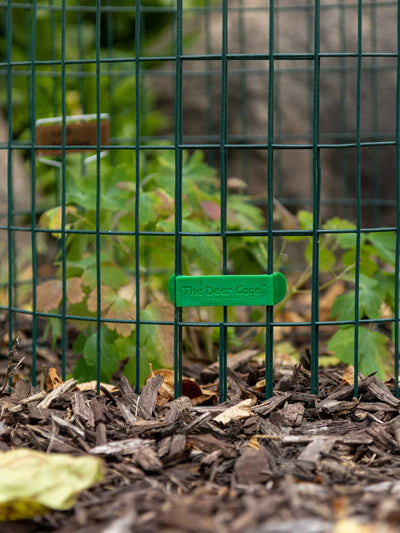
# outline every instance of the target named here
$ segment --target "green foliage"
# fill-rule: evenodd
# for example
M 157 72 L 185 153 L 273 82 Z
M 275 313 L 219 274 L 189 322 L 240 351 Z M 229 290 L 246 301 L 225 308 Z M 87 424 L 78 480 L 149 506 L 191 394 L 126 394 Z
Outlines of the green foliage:
M 64 103 L 67 116 L 96 113 L 96 41 L 98 37 L 100 60 L 108 62 L 106 67 L 102 63 L 100 80 L 101 112 L 112 114 L 112 135 L 124 139 L 134 139 L 136 132 L 135 50 L 136 44 L 136 7 L 130 0 L 119 0 L 115 10 L 102 7 L 100 15 L 100 27 L 96 27 L 96 0 L 89 0 L 83 5 L 76 0 L 70 0 L 64 14 L 61 0 L 55 0 L 50 7 L 47 0 L 35 2 L 31 8 L 22 0 L 12 1 L 10 27 L 6 7 L 0 7 L 0 57 L 14 62 L 11 91 L 9 96 L 4 78 L 0 78 L 0 109 L 12 123 L 13 139 L 26 141 L 32 139 L 32 110 L 36 119 L 61 116 Z M 146 69 L 153 69 L 174 52 L 165 34 L 171 35 L 175 23 L 176 9 L 169 0 L 142 0 L 140 14 L 140 53 L 142 57 L 154 55 L 154 42 L 158 43 L 156 50 L 160 60 L 147 62 Z M 157 111 L 153 94 L 141 75 L 140 100 L 140 135 L 145 136 L 156 135 L 166 126 L 166 119 Z M 184 10 L 185 20 L 194 14 L 193 8 L 206 5 L 206 0 L 186 0 Z M 72 62 L 66 67 L 62 86 L 61 59 Z M 36 62 L 33 88 L 30 63 L 32 59 Z M 195 35 L 184 32 L 183 43 L 194 39 Z M 65 50 L 62 46 L 62 30 L 64 22 Z M 39 184 L 43 185 L 42 176 L 38 174 Z M 32 43 L 35 36 L 35 50 L 32 50 Z M 8 37 L 12 44 L 8 48 Z M 33 93 L 36 99 L 32 103 Z
M 99 311 L 106 322 L 101 328 L 100 342 L 95 331 L 84 321 L 76 321 L 76 326 L 82 332 L 74 346 L 76 354 L 83 354 L 74 371 L 74 376 L 82 380 L 96 379 L 98 345 L 101 351 L 101 379 L 108 382 L 118 366 L 118 360 L 128 361 L 136 355 L 136 333 L 137 296 L 140 300 L 140 348 L 142 366 L 146 369 L 146 362 L 152 362 L 154 368 L 173 364 L 174 337 L 173 330 L 174 307 L 167 296 L 168 278 L 174 271 L 175 244 L 174 240 L 175 220 L 175 164 L 173 151 L 160 150 L 142 164 L 149 169 L 137 183 L 133 172 L 133 167 L 123 163 L 113 167 L 106 157 L 101 163 L 99 190 L 96 186 L 96 164 L 89 166 L 86 174 L 82 174 L 79 155 L 68 156 L 66 183 L 66 207 L 49 208 L 40 218 L 40 226 L 49 230 L 58 241 L 65 240 L 66 260 L 63 266 L 59 253 L 57 278 L 39 284 L 37 291 L 38 308 L 43 311 L 59 310 L 63 296 L 62 275 L 66 276 L 66 312 L 84 317 L 95 317 Z M 221 223 L 219 182 L 213 169 L 206 164 L 200 151 L 190 155 L 184 152 L 182 169 L 183 203 L 182 230 L 195 234 L 182 237 L 183 273 L 197 273 L 216 274 L 221 272 L 222 244 L 220 236 L 206 236 L 205 233 L 219 232 Z M 231 201 L 227 211 L 227 226 L 229 230 L 244 228 L 260 229 L 264 222 L 260 210 L 251 204 L 246 196 L 242 195 Z M 228 241 L 228 255 L 233 251 L 234 263 L 239 271 L 262 271 L 264 266 L 259 254 L 259 246 L 256 240 L 230 237 Z M 101 230 L 99 254 L 97 250 L 96 228 Z M 142 233 L 139 238 L 139 249 L 135 249 L 135 230 Z M 136 275 L 140 278 L 141 295 L 136 294 Z M 127 366 L 127 375 L 132 378 L 133 366 L 131 362 Z M 100 275 L 101 295 L 97 293 L 97 275 Z M 139 258 L 139 272 L 135 271 L 135 253 Z M 135 214 L 136 187 L 138 187 L 138 210 Z M 99 191 L 100 196 L 99 211 L 97 195 Z M 63 230 L 62 220 L 68 233 Z M 244 253 L 237 254 L 239 247 Z
M 387 310 L 394 315 L 395 295 L 395 279 L 394 270 L 396 258 L 396 236 L 394 232 L 372 232 L 359 234 L 360 246 L 359 280 L 357 294 L 355 286 L 357 233 L 355 225 L 336 217 L 329 220 L 321 227 L 329 232 L 320 234 L 319 251 L 319 272 L 331 276 L 328 284 L 340 279 L 346 281 L 346 292 L 336 297 L 331 310 L 331 318 L 349 323 L 340 326 L 338 330 L 329 340 L 328 347 L 341 362 L 349 364 L 354 362 L 355 335 L 358 334 L 358 360 L 360 372 L 367 374 L 376 371 L 379 377 L 383 378 L 388 369 L 390 360 L 390 338 L 382 331 L 377 331 L 377 325 L 359 323 L 356 331 L 355 318 L 356 302 L 358 302 L 359 319 L 379 319 L 382 315 L 383 310 Z M 309 278 L 313 243 L 311 237 L 295 237 L 306 241 L 305 256 L 308 266 L 305 275 L 300 276 L 302 285 Z M 312 214 L 301 210 L 297 216 L 301 229 L 312 229 Z M 293 291 L 287 298 L 293 296 Z

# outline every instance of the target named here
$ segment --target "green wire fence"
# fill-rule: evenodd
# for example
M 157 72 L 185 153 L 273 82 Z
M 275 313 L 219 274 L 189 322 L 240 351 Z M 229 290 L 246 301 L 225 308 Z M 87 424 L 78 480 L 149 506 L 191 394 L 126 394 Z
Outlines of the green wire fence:
M 45 1 L 0 1 L 0 328 L 10 354 L 17 329 L 31 330 L 32 382 L 38 381 L 37 354 L 47 344 L 60 355 L 62 380 L 70 372 L 81 379 L 96 379 L 98 386 L 122 369 L 138 390 L 152 367 L 174 366 L 175 395 L 181 395 L 184 357 L 219 361 L 220 401 L 227 399 L 227 353 L 255 345 L 264 353 L 266 398 L 273 395 L 274 334 L 289 327 L 294 331 L 306 328 L 309 334 L 311 393 L 319 393 L 319 353 L 328 351 L 320 333 L 340 327 L 343 352 L 351 354 L 355 372 L 354 395 L 358 396 L 358 370 L 368 368 L 366 344 L 373 342 L 377 362 L 384 352 L 390 355 L 396 396 L 398 392 L 400 179 L 399 154 L 400 77 L 398 1 L 324 0 L 227 1 L 209 0 Z M 302 287 L 312 291 L 309 318 L 288 321 L 271 305 L 182 307 L 174 304 L 167 292 L 170 276 L 287 274 L 289 289 L 296 285 L 294 276 L 306 269 Z M 329 318 L 320 319 L 320 305 L 327 275 L 332 273 L 341 260 L 340 276 L 349 295 Z M 68 362 L 74 351 L 74 368 Z M 336 243 L 327 256 L 327 246 Z

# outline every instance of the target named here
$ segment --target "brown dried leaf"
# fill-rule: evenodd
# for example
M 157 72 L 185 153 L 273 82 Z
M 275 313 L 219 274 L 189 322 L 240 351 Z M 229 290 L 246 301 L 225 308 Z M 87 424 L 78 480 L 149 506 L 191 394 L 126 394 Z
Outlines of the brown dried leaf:
M 187 397 L 191 399 L 197 398 L 202 396 L 202 390 L 198 384 L 193 380 L 191 379 L 186 378 L 182 380 L 182 395 Z
M 158 390 L 159 400 L 156 402 L 161 406 L 165 401 L 174 400 L 174 371 L 170 369 L 159 369 L 154 372 L 151 367 L 151 376 L 148 378 L 150 379 L 156 375 L 161 375 L 164 380 Z
M 342 381 L 341 381 L 340 385 L 354 385 L 354 367 L 353 365 L 349 365 L 345 370 L 342 377 Z
M 101 285 L 101 311 L 107 310 L 114 301 L 117 297 L 115 292 L 111 288 Z M 87 301 L 88 311 L 95 313 L 97 312 L 97 287 L 89 294 Z
M 192 399 L 192 405 L 194 406 L 205 405 L 214 405 L 218 403 L 218 398 L 216 393 L 212 391 L 210 391 L 204 388 L 202 388 L 202 395 Z
M 135 316 L 136 311 L 135 302 L 130 301 L 117 297 L 110 307 L 106 315 L 106 319 L 121 320 L 133 320 Z M 114 330 L 120 335 L 128 338 L 135 329 L 135 323 L 133 322 L 128 323 L 126 322 L 121 323 L 115 322 L 111 322 L 107 324 L 107 325 L 110 330 Z
M 59 377 L 55 368 L 51 367 L 53 368 L 49 368 L 48 375 L 46 381 L 46 392 L 48 393 L 56 389 L 62 385 L 63 381 Z
M 57 280 L 48 280 L 38 285 L 36 294 L 37 298 L 36 303 L 38 311 L 44 312 L 53 310 L 58 308 L 61 302 L 62 296 L 62 285 L 61 281 Z
M 174 371 L 170 369 L 159 369 L 153 372 L 151 368 L 151 374 L 149 379 L 154 376 L 158 374 L 162 376 L 164 380 L 158 391 L 159 396 L 163 399 L 170 400 L 174 400 Z M 199 385 L 193 380 L 188 378 L 187 378 L 182 378 L 182 395 L 192 399 L 198 398 L 202 396 L 203 392 Z M 158 404 L 160 405 L 161 400 L 159 398 Z
M 345 285 L 343 281 L 339 280 L 331 285 L 326 291 L 319 301 L 319 314 L 320 320 L 326 321 L 329 320 L 333 304 L 337 296 L 345 292 Z
M 67 297 L 71 304 L 74 304 L 82 302 L 85 296 L 85 294 L 82 289 L 82 282 L 81 278 L 77 277 L 72 277 L 67 280 L 66 285 L 66 289 Z

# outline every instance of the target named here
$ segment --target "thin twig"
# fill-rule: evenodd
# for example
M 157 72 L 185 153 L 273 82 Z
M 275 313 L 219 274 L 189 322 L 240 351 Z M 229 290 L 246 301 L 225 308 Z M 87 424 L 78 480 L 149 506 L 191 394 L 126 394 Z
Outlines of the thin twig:
M 14 360 L 19 343 L 20 338 L 20 334 L 18 331 L 13 342 L 12 348 L 8 355 L 8 362 L 5 379 L 4 383 L 0 392 L 0 396 L 1 398 L 4 394 L 9 382 L 9 380 L 13 373 L 22 366 L 22 362 L 24 358 L 19 361 L 13 366 L 13 360 Z

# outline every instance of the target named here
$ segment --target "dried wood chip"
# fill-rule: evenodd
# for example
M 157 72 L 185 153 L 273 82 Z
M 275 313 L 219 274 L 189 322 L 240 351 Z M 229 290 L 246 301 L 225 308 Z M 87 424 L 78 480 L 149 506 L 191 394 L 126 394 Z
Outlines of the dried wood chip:
M 102 403 L 95 397 L 90 400 L 89 404 L 91 409 L 94 416 L 95 423 L 97 423 L 102 422 L 102 423 L 106 422 L 105 409 L 104 403 Z
M 11 401 L 16 403 L 22 400 L 27 398 L 33 394 L 33 388 L 31 384 L 23 379 L 19 378 L 13 388 L 10 397 Z
M 291 427 L 300 426 L 303 420 L 303 416 L 304 414 L 305 408 L 303 404 L 299 402 L 295 403 L 289 404 L 279 411 L 279 414 L 283 423 Z
M 357 409 L 361 411 L 376 412 L 383 412 L 387 413 L 392 412 L 398 412 L 399 408 L 391 405 L 386 404 L 382 402 L 366 402 L 360 401 L 357 406 Z
M 259 416 L 255 415 L 251 417 L 246 419 L 243 423 L 243 432 L 247 435 L 253 435 L 259 433 L 261 429 L 262 420 Z
M 262 416 L 266 416 L 276 409 L 278 407 L 285 403 L 291 397 L 291 393 L 288 392 L 284 394 L 279 396 L 275 396 L 269 399 L 254 407 L 252 411 Z
M 104 445 L 108 444 L 107 443 L 107 436 L 106 427 L 104 423 L 100 422 L 96 427 L 96 447 Z
M 347 435 L 336 435 L 332 436 L 336 442 L 340 442 L 346 444 L 356 445 L 363 444 L 369 444 L 373 442 L 373 440 L 370 435 L 367 435 L 363 432 L 359 434 Z M 314 436 L 310 435 L 286 435 L 279 438 L 283 444 L 297 444 L 311 442 L 322 437 L 319 435 Z M 274 437 L 275 439 L 278 437 Z
M 128 380 L 125 376 L 122 376 L 120 380 L 119 386 L 119 390 L 122 396 L 124 396 L 128 394 L 135 394 L 135 392 L 130 384 Z
M 134 439 L 129 439 L 111 442 L 105 445 L 97 446 L 91 449 L 90 454 L 106 455 L 128 455 L 137 453 L 145 447 L 150 447 L 155 444 L 155 440 L 147 440 L 136 438 L 132 438 Z
M 74 389 L 77 383 L 76 379 L 70 379 L 57 388 L 48 393 L 45 397 L 37 406 L 39 408 L 45 408 L 49 407 L 52 402 L 57 399 L 61 397 L 68 392 Z
M 21 400 L 18 404 L 8 409 L 12 413 L 16 413 L 20 411 L 22 411 L 24 406 L 29 404 L 30 403 L 38 402 L 39 401 L 46 397 L 47 395 L 45 391 L 41 391 L 39 392 L 34 394 L 26 398 Z M 39 407 L 39 405 L 36 406 Z
M 172 438 L 170 445 L 169 455 L 171 456 L 175 456 L 181 454 L 185 448 L 186 443 L 186 439 L 185 435 L 179 434 L 175 434 Z
M 220 450 L 221 454 L 226 458 L 232 458 L 237 456 L 237 452 L 235 446 L 229 443 L 222 441 L 210 434 L 192 434 L 187 436 L 187 443 L 191 445 L 193 448 L 201 450 L 206 453 L 210 453 L 216 450 Z
M 71 402 L 73 413 L 84 425 L 90 429 L 94 429 L 95 425 L 95 421 L 93 412 L 90 406 L 86 404 L 85 398 L 82 392 L 77 391 L 73 394 Z
M 304 461 L 308 461 L 316 463 L 319 461 L 322 453 L 329 453 L 336 441 L 336 437 L 331 436 L 331 437 L 318 436 L 312 440 L 300 454 L 298 457 L 299 460 Z
M 236 483 L 241 484 L 250 484 L 265 483 L 271 477 L 270 454 L 265 448 L 261 447 L 258 451 L 252 448 L 247 448 L 236 461 L 234 468 Z
M 366 431 L 372 437 L 376 446 L 379 442 L 379 446 L 383 448 L 386 451 L 398 451 L 398 445 L 395 439 L 387 432 L 385 427 L 377 423 L 373 423 Z
M 73 435 L 77 435 L 82 438 L 86 437 L 85 436 L 85 432 L 84 431 L 73 424 L 53 414 L 52 417 L 52 421 L 58 425 L 59 426 L 68 429 L 71 433 Z
M 51 452 L 66 453 L 73 453 L 75 454 L 80 451 L 76 446 L 65 440 L 62 436 L 58 436 L 52 431 L 48 429 L 39 426 L 27 425 L 28 430 L 31 432 L 32 436 L 35 434 L 37 440 L 40 444 L 39 449 L 53 451 Z
M 388 423 L 386 427 L 386 431 L 393 436 L 396 441 L 396 442 L 400 447 L 400 416 L 398 416 L 392 420 Z
M 147 446 L 142 448 L 139 452 L 135 454 L 135 460 L 140 467 L 145 471 L 153 473 L 161 471 L 163 468 L 163 464 L 153 449 Z
M 128 406 L 122 401 L 118 403 L 118 408 L 125 421 L 128 425 L 132 425 L 136 423 L 137 419 L 131 412 Z
M 340 385 L 340 386 L 326 397 L 327 400 L 335 400 L 352 399 L 354 396 L 354 385 L 343 385 L 345 386 Z M 361 378 L 359 381 L 359 391 L 360 393 L 368 388 L 369 384 L 374 380 L 374 376 L 370 376 L 366 378 Z
M 373 376 L 371 381 L 368 384 L 366 388 L 372 394 L 379 400 L 389 405 L 396 407 L 400 407 L 400 399 L 395 398 L 388 387 L 384 383 Z
M 144 419 L 149 420 L 153 417 L 153 413 L 155 409 L 157 402 L 157 395 L 159 387 L 163 384 L 164 378 L 160 374 L 156 374 L 148 380 L 146 384 L 145 384 L 139 397 L 137 411 L 139 416 Z
M 259 353 L 258 350 L 250 349 L 238 353 L 231 356 L 227 359 L 227 367 L 235 371 L 241 364 L 246 363 Z M 219 362 L 215 362 L 210 365 L 201 371 L 200 376 L 201 380 L 207 383 L 211 382 L 218 377 L 219 373 Z
M 322 412 L 329 414 L 347 415 L 355 411 L 359 406 L 359 401 L 345 401 L 333 400 L 325 399 L 318 404 L 317 409 Z
M 248 529 L 247 533 L 293 533 L 294 531 L 297 533 L 332 533 L 333 531 L 334 522 L 329 521 L 317 518 L 304 518 L 285 521 L 278 521 L 274 520 L 257 528 Z M 352 533 L 355 533 L 353 527 Z M 363 533 L 369 533 L 367 530 Z
M 51 418 L 51 416 L 55 411 L 56 410 L 48 409 L 42 409 L 38 408 L 35 406 L 31 406 L 29 410 L 29 418 L 31 423 L 34 420 L 39 421 L 43 421 Z

